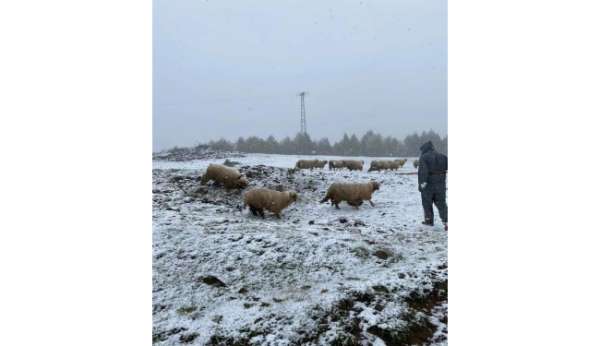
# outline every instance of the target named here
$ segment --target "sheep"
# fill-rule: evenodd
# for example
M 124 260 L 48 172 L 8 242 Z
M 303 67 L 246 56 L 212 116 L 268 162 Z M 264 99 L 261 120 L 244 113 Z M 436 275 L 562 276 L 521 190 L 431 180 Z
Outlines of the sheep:
M 232 188 L 243 189 L 248 185 L 248 181 L 242 176 L 237 169 L 224 166 L 225 165 L 210 164 L 206 171 L 201 180 L 201 184 L 205 185 L 210 179 L 219 184 L 223 184 L 226 189 L 234 189 Z
M 315 160 L 298 160 L 296 164 L 295 168 L 300 169 L 312 169 L 314 164 L 314 161 L 317 161 Z
M 389 163 L 388 164 L 388 168 L 392 170 L 396 170 L 402 167 L 403 166 L 405 161 L 398 159 L 387 162 Z
M 330 200 L 332 205 L 339 209 L 339 202 L 345 201 L 350 205 L 357 209 L 363 202 L 363 200 L 367 200 L 373 207 L 375 206 L 371 199 L 373 192 L 379 189 L 380 185 L 377 181 L 373 181 L 366 183 L 333 183 L 328 189 L 326 196 L 319 203 L 324 203 Z
M 308 169 L 319 168 L 323 168 L 327 162 L 326 160 L 318 160 L 314 159 L 316 160 L 301 160 L 297 161 L 295 168 L 300 169 Z
M 418 168 L 419 164 L 419 160 L 417 159 L 418 160 L 414 160 L 413 163 L 414 168 Z
M 402 167 L 406 161 L 407 160 L 398 159 L 394 160 L 375 160 L 371 162 L 371 165 L 368 171 L 370 172 L 372 171 L 376 171 L 389 169 L 392 170 L 396 170 Z
M 343 160 L 329 160 L 329 169 L 332 170 L 340 169 L 344 167 L 345 167 L 344 162 Z
M 320 169 L 324 168 L 324 166 L 329 162 L 326 160 L 315 160 L 317 161 L 316 164 L 315 168 L 322 168 Z
M 368 172 L 375 171 L 383 170 L 387 169 L 389 165 L 389 161 L 381 160 L 372 160 Z
M 350 170 L 362 170 L 363 168 L 364 161 L 354 160 L 343 160 L 344 166 Z
M 261 214 L 259 215 L 264 218 L 264 208 L 275 214 L 277 218 L 281 218 L 281 211 L 297 200 L 298 194 L 294 191 L 287 191 L 281 192 L 265 188 L 255 188 L 248 191 L 244 194 L 244 210 L 248 205 L 253 215 Z

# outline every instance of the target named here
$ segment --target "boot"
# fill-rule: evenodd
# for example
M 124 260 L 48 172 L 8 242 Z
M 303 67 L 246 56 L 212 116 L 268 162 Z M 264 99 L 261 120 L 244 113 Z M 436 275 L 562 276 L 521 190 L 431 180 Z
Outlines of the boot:
M 433 223 L 433 221 L 430 221 L 426 220 L 422 222 L 422 224 L 427 226 L 431 226 L 435 225 Z

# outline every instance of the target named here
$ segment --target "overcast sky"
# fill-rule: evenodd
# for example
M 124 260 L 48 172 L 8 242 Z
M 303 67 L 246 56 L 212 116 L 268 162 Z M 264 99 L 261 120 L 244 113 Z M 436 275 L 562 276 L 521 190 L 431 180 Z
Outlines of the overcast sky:
M 308 132 L 314 140 L 326 136 L 333 140 L 339 139 L 344 132 L 362 134 L 370 128 L 385 135 L 402 137 L 413 132 L 432 129 L 442 134 L 447 134 L 447 4 L 445 0 L 403 0 L 371 1 L 367 0 L 307 1 L 154 0 L 153 43 L 153 128 L 154 150 L 191 145 L 222 137 L 233 140 L 240 136 L 294 136 L 300 129 L 300 91 L 307 91 L 306 106 Z

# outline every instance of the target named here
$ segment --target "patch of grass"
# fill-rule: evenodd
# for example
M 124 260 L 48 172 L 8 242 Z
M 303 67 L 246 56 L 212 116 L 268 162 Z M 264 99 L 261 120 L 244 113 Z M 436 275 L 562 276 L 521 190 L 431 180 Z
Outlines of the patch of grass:
M 197 307 L 195 306 L 185 306 L 177 309 L 176 312 L 180 315 L 188 315 L 197 310 Z
M 199 335 L 198 333 L 190 333 L 192 334 L 187 334 L 181 335 L 179 339 L 181 343 L 190 343 L 194 341 Z

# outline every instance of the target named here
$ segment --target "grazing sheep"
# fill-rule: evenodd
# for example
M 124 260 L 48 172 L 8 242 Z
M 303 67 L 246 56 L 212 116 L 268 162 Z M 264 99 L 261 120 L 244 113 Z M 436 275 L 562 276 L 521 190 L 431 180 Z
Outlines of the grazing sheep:
M 394 160 L 387 163 L 387 169 L 394 170 L 398 170 L 400 167 L 400 162 L 398 160 Z
M 308 169 L 319 168 L 323 168 L 327 162 L 326 160 L 318 160 L 314 159 L 316 160 L 298 160 L 295 167 L 298 169 Z
M 419 164 L 419 160 L 417 159 L 418 160 L 414 160 L 413 163 L 414 168 L 418 168 Z
M 396 170 L 402 167 L 406 161 L 407 160 L 403 160 L 397 159 L 395 160 L 375 160 L 371 162 L 371 165 L 368 171 L 370 172 L 372 171 L 376 171 L 389 169 L 392 170 Z
M 332 170 L 340 169 L 345 167 L 344 162 L 343 160 L 329 160 L 329 169 Z
M 326 160 L 315 160 L 317 161 L 316 164 L 315 168 L 320 168 L 322 169 L 326 165 L 328 161 Z
M 388 164 L 388 168 L 392 170 L 397 170 L 403 166 L 405 161 L 398 159 L 391 161 Z
M 368 171 L 369 172 L 374 171 L 378 171 L 386 168 L 386 164 L 385 161 L 381 160 L 374 160 L 372 161 L 371 162 L 370 167 Z
M 363 168 L 364 161 L 354 160 L 343 160 L 344 166 L 350 170 L 362 170 Z
M 345 201 L 350 205 L 358 209 L 363 202 L 363 200 L 367 200 L 373 207 L 375 206 L 371 199 L 373 192 L 379 189 L 380 185 L 378 182 L 373 181 L 366 183 L 334 183 L 330 186 L 324 199 L 319 202 L 324 203 L 330 200 L 332 205 L 339 209 L 339 202 Z
M 210 179 L 217 183 L 224 185 L 226 189 L 231 189 L 235 188 L 242 189 L 248 185 L 248 181 L 241 175 L 237 169 L 224 166 L 225 165 L 210 164 L 206 171 L 201 180 L 201 184 L 205 185 Z
M 275 214 L 279 219 L 281 211 L 297 200 L 297 193 L 293 191 L 287 191 L 281 192 L 265 188 L 255 188 L 248 191 L 244 194 L 244 209 L 248 205 L 253 215 L 261 214 L 259 215 L 264 218 L 264 208 Z
M 376 171 L 383 170 L 392 169 L 393 161 L 385 160 L 375 160 L 371 162 L 371 165 L 368 171 Z

